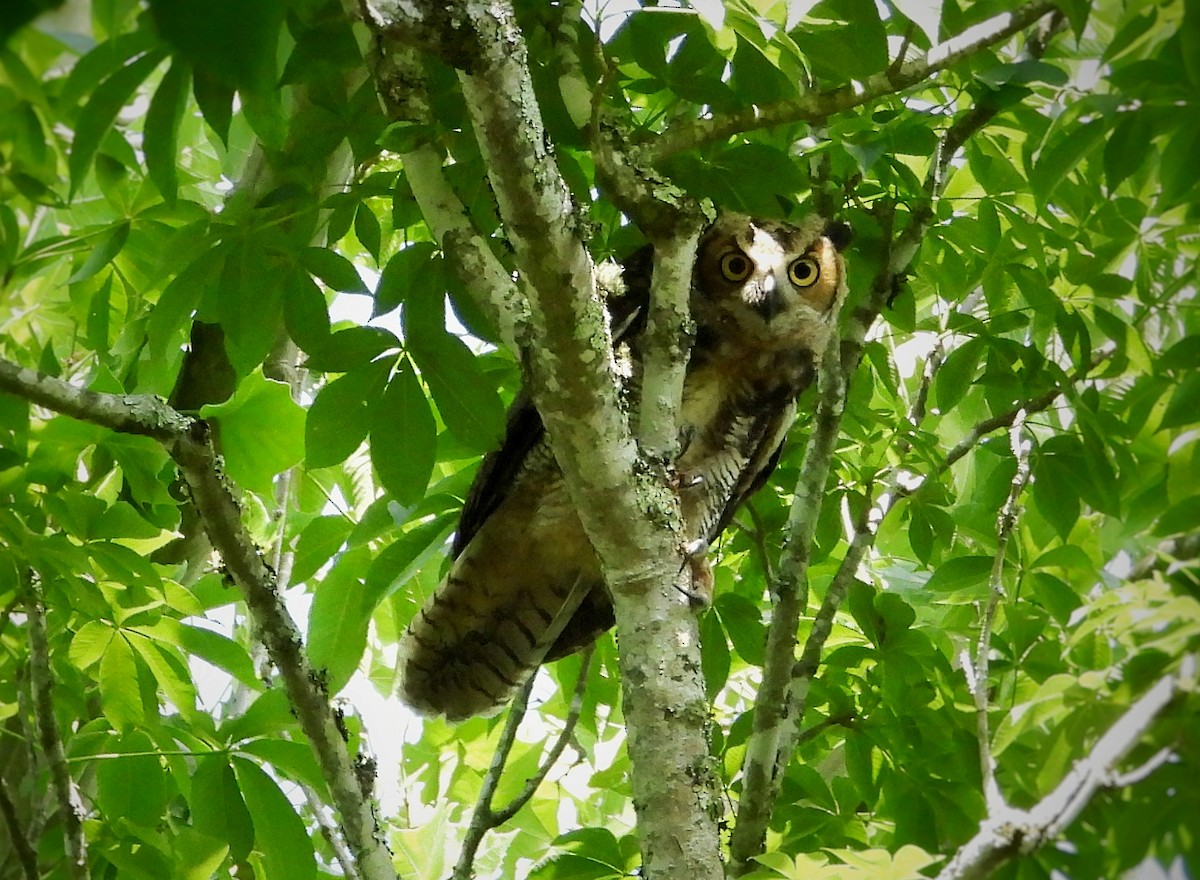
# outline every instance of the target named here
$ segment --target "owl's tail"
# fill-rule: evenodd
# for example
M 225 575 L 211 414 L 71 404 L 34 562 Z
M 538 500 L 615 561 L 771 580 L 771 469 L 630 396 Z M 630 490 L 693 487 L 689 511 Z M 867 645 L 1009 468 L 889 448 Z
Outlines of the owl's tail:
M 448 720 L 456 721 L 498 710 L 537 667 L 546 659 L 593 585 L 581 577 L 567 585 L 539 584 L 537 588 L 497 595 L 489 592 L 487 578 L 471 579 L 468 572 L 454 570 L 411 621 L 399 644 L 400 696 L 409 706 L 425 715 L 445 715 Z

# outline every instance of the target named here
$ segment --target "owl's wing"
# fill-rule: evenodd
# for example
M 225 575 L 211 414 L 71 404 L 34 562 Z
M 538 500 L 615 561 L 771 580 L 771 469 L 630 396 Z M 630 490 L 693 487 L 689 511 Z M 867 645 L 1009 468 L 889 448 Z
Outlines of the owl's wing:
M 452 542 L 451 558 L 456 559 L 482 525 L 508 495 L 523 467 L 527 454 L 541 442 L 545 432 L 543 422 L 529 394 L 522 388 L 509 408 L 504 439 L 501 446 L 485 456 L 465 499 L 458 529 Z M 609 313 L 614 346 L 618 346 L 640 334 L 644 328 L 654 247 L 646 244 L 622 262 L 623 295 L 606 298 L 606 307 Z
M 509 494 L 514 484 L 524 467 L 528 455 L 542 440 L 545 432 L 541 418 L 527 392 L 522 388 L 508 410 L 505 436 L 501 446 L 485 456 L 466 496 L 458 528 L 451 546 L 451 558 L 456 559 L 486 521 Z
M 756 425 L 749 440 L 749 449 L 745 465 L 740 472 L 722 508 L 706 538 L 711 543 L 716 540 L 731 523 L 736 512 L 748 499 L 764 486 L 779 463 L 787 433 L 795 419 L 796 408 L 793 404 L 765 415 Z

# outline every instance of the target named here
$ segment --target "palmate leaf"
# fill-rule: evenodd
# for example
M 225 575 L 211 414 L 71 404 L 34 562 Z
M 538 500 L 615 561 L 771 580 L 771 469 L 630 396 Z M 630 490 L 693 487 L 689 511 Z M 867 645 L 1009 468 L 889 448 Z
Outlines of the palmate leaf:
M 232 398 L 223 404 L 203 407 L 200 414 L 205 418 L 217 418 L 220 423 L 222 450 L 228 474 L 241 487 L 267 496 L 271 494 L 275 476 L 299 463 L 304 458 L 304 436 L 305 412 L 292 398 L 290 391 L 285 384 L 267 379 L 256 373 L 243 380 Z
M 437 434 L 436 423 L 427 397 L 410 364 L 406 360 L 393 376 L 383 394 L 370 409 L 371 452 L 374 465 L 384 487 L 405 505 L 414 505 L 424 497 L 437 456 Z
M 176 198 L 178 183 L 177 161 L 179 128 L 188 101 L 191 78 L 190 65 L 178 58 L 173 60 L 155 92 L 147 111 L 145 126 L 144 152 L 148 172 L 167 204 L 173 204 Z
M 114 73 L 97 87 L 80 113 L 68 162 L 72 195 L 77 191 L 104 138 L 135 91 L 166 57 L 165 50 L 156 49 L 147 52 Z
M 441 418 L 453 435 L 470 449 L 485 452 L 497 446 L 502 434 L 505 418 L 504 406 L 492 380 L 480 370 L 477 359 L 463 341 L 446 333 L 410 338 L 408 349 L 429 387 Z
M 254 849 L 262 855 L 266 876 L 302 880 L 317 877 L 317 867 L 313 848 L 303 822 L 276 782 L 254 763 L 234 756 L 231 763 L 254 829 Z

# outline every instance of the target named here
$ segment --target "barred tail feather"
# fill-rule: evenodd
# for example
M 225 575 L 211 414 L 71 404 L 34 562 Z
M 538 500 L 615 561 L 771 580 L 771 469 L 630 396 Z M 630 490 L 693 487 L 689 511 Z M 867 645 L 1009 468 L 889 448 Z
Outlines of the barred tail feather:
M 478 581 L 451 573 L 412 620 L 399 643 L 400 697 L 415 710 L 428 715 L 445 715 L 451 722 L 497 711 L 542 662 L 593 585 L 578 576 L 573 585 L 490 593 L 485 579 Z

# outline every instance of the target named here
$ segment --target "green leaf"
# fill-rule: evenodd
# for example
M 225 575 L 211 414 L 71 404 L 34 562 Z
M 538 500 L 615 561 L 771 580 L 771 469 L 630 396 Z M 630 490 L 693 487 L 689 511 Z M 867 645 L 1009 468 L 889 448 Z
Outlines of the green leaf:
M 305 583 L 339 550 L 348 537 L 353 526 L 352 522 L 344 516 L 330 515 L 316 518 L 305 527 L 297 539 L 292 569 L 292 582 L 298 584 Z
M 1080 488 L 1088 478 L 1078 442 L 1072 438 L 1066 442 L 1054 443 L 1048 442 L 1034 459 L 1033 466 L 1032 496 L 1037 510 L 1052 525 L 1063 540 L 1067 540 L 1078 522 L 1081 510 Z
M 1048 143 L 1041 152 L 1030 176 L 1030 185 L 1039 204 L 1042 208 L 1049 203 L 1058 185 L 1077 168 L 1108 132 L 1108 126 L 1101 121 L 1092 121 L 1066 130 L 1066 134 Z
M 1140 109 L 1121 114 L 1105 145 L 1103 157 L 1106 186 L 1110 193 L 1132 174 L 1144 166 L 1146 157 L 1145 150 L 1147 145 L 1151 143 L 1154 134 L 1153 125 L 1149 114 Z
M 210 880 L 217 872 L 231 851 L 227 843 L 197 832 L 190 828 L 184 827 L 177 830 L 172 839 L 171 848 L 175 861 L 172 877 L 182 880 Z
M 146 829 L 156 829 L 162 821 L 168 798 L 168 781 L 154 744 L 146 734 L 140 731 L 135 731 L 122 737 L 114 737 L 110 740 L 107 751 L 122 756 L 106 758 L 96 762 L 96 790 L 98 803 L 104 815 L 121 819 Z
M 132 628 L 146 635 L 179 648 L 190 657 L 198 658 L 226 672 L 242 683 L 252 688 L 261 688 L 262 684 L 251 658 L 244 646 L 216 631 L 183 623 L 167 617 L 150 626 L 139 626 Z
M 1193 370 L 1200 369 L 1200 335 L 1189 335 L 1170 347 L 1157 361 L 1156 367 L 1160 370 Z
M 745 597 L 731 592 L 723 592 L 718 595 L 714 604 L 715 611 L 720 616 L 723 627 L 739 656 L 747 662 L 760 667 L 764 663 L 765 641 L 765 630 L 760 609 L 757 604 Z
M 1200 373 L 1191 373 L 1185 377 L 1175 389 L 1159 424 L 1159 430 L 1174 428 L 1200 421 Z
M 948 355 L 937 372 L 934 387 L 938 410 L 943 413 L 950 412 L 965 396 L 974 381 L 979 363 L 986 349 L 982 339 L 974 338 L 964 343 Z
M 138 669 L 132 650 L 124 636 L 112 639 L 104 652 L 99 669 L 99 685 L 102 711 L 117 731 L 125 731 L 143 721 L 145 714 L 138 682 Z
M 328 799 L 328 788 L 312 748 L 308 743 L 269 737 L 264 737 L 243 742 L 238 749 L 239 753 L 262 759 L 288 777 L 309 787 L 320 796 Z
M 241 382 L 232 398 L 223 404 L 203 406 L 201 410 L 202 417 L 219 419 L 222 449 L 228 475 L 242 488 L 270 497 L 275 476 L 300 463 L 304 457 L 304 437 L 305 411 L 292 399 L 290 390 L 286 384 L 267 379 L 259 373 L 253 373 Z
M 427 397 L 409 362 L 405 360 L 392 378 L 382 396 L 375 399 L 370 406 L 370 427 L 372 461 L 384 487 L 403 504 L 414 505 L 424 496 L 436 460 L 437 446 L 437 432 L 436 423 Z
M 307 272 L 296 266 L 287 273 L 283 283 L 285 325 L 290 336 L 301 350 L 310 353 L 318 349 L 330 340 L 331 326 L 325 295 Z
M 151 356 L 156 359 L 165 359 L 172 346 L 177 345 L 181 335 L 179 331 L 187 323 L 207 292 L 215 288 L 221 276 L 225 257 L 223 249 L 215 248 L 204 252 L 181 270 L 161 293 L 147 322 L 147 335 Z
M 1161 535 L 1184 534 L 1194 534 L 1200 531 L 1200 496 L 1194 495 L 1173 505 L 1163 512 L 1154 529 L 1155 534 Z
M 300 263 L 308 272 L 321 279 L 329 288 L 343 292 L 369 294 L 369 290 L 359 275 L 357 270 L 349 260 L 337 253 L 326 248 L 308 247 L 300 253 Z
M 68 160 L 70 179 L 70 194 L 74 195 L 91 165 L 99 146 L 112 127 L 119 113 L 129 102 L 134 92 L 158 66 L 166 56 L 165 50 L 150 50 L 114 73 L 96 88 L 88 102 L 80 112 L 75 128 L 75 135 Z
M 130 633 L 129 642 L 147 668 L 157 686 L 161 689 L 171 704 L 177 708 L 182 717 L 194 723 L 198 720 L 197 704 L 198 700 L 196 690 L 190 679 L 190 674 L 185 662 L 169 645 L 159 643 L 139 633 L 135 626 L 125 631 Z
M 374 259 L 377 264 L 380 256 L 382 234 L 379 221 L 367 203 L 365 201 L 359 203 L 355 216 L 354 223 L 355 233 L 360 243 Z
M 84 624 L 72 638 L 68 654 L 70 662 L 83 671 L 101 659 L 113 638 L 115 631 L 111 626 L 100 621 L 92 620 Z
M 730 652 L 721 620 L 717 614 L 711 611 L 702 616 L 700 622 L 701 654 L 701 665 L 708 698 L 713 699 L 723 688 L 729 676 L 731 665 Z
M 158 32 L 198 69 L 233 88 L 251 93 L 276 87 L 278 36 L 283 16 L 282 4 L 276 0 L 263 0 L 249 5 L 233 0 L 152 0 L 150 7 Z
M 174 204 L 177 195 L 178 179 L 177 169 L 179 129 L 188 100 L 191 77 L 191 66 L 176 57 L 161 81 L 150 103 L 146 116 L 143 148 L 148 173 L 167 204 Z
M 474 355 L 462 341 L 447 334 L 409 340 L 409 350 L 429 387 L 443 421 L 454 436 L 470 449 L 484 453 L 498 446 L 504 428 L 505 410 L 492 379 L 482 373 Z
M 387 596 L 404 585 L 424 564 L 431 556 L 440 551 L 457 522 L 456 512 L 447 512 L 408 530 L 378 555 L 368 570 L 366 580 L 369 604 L 374 607 Z
M 737 39 L 737 47 L 732 62 L 731 87 L 738 98 L 748 104 L 763 104 L 796 97 L 796 83 L 791 80 L 754 45 L 739 35 Z
M 366 570 L 370 552 L 365 548 L 357 548 L 341 555 L 328 574 L 317 584 L 310 613 L 306 643 L 309 647 L 309 658 L 314 668 L 324 672 L 329 693 L 336 694 L 346 685 L 355 670 L 365 648 L 368 623 L 374 608 L 360 579 Z
M 1170 133 L 1161 154 L 1160 169 L 1161 192 L 1158 204 L 1161 211 L 1180 203 L 1186 203 L 1194 200 L 1197 184 L 1200 179 L 1196 167 L 1196 157 L 1200 147 L 1200 126 L 1190 114 L 1180 114 L 1174 131 Z
M 92 277 L 112 261 L 123 248 L 128 238 L 130 230 L 130 221 L 122 221 L 112 227 L 89 253 L 88 257 L 82 264 L 67 280 L 69 284 L 75 284 Z
M 217 840 L 228 842 L 231 856 L 236 861 L 243 861 L 253 847 L 254 827 L 233 770 L 224 755 L 216 754 L 210 757 L 201 757 L 192 778 L 191 790 L 188 800 L 194 827 L 198 832 Z
M 224 144 L 228 145 L 230 127 L 232 119 L 232 107 L 235 91 L 233 87 L 203 69 L 196 69 L 193 74 L 193 93 L 204 119 Z
M 310 468 L 327 467 L 340 463 L 355 451 L 367 436 L 371 423 L 371 411 L 384 386 L 389 368 L 388 363 L 376 362 L 346 373 L 321 389 L 307 413 L 304 433 L 305 459 Z
M 231 763 L 254 827 L 254 849 L 263 855 L 263 864 L 267 880 L 306 880 L 317 877 L 315 854 L 304 824 L 294 808 L 272 779 L 256 765 L 244 759 L 233 757 Z
M 948 560 L 937 568 L 926 584 L 926 589 L 930 591 L 965 593 L 976 595 L 985 595 L 989 576 L 993 565 L 993 558 L 989 556 L 959 556 Z
M 416 242 L 399 251 L 389 259 L 381 274 L 374 296 L 375 302 L 373 310 L 374 317 L 385 314 L 399 306 L 417 285 L 436 287 L 439 292 L 444 292 L 444 285 L 439 286 L 437 280 L 441 273 L 442 259 L 437 255 L 435 245 L 430 242 Z M 432 269 L 433 278 L 429 277 Z
M 393 333 L 382 328 L 367 326 L 359 326 L 345 329 L 334 333 L 311 354 L 306 364 L 308 369 L 320 372 L 340 372 L 345 373 L 368 363 L 390 349 L 399 348 L 399 341 Z

